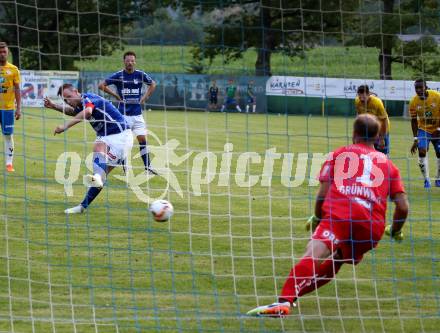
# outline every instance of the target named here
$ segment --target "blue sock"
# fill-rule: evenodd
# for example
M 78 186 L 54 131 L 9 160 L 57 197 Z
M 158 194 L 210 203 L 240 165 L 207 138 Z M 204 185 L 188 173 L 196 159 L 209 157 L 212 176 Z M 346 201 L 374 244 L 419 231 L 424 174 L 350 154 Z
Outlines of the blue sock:
M 95 152 L 94 154 L 93 161 L 93 170 L 94 174 L 99 174 L 101 177 L 103 181 L 105 181 L 107 168 L 107 163 L 106 156 L 102 153 Z
M 147 143 L 140 143 L 139 145 L 140 153 L 146 170 L 147 169 L 150 167 L 150 159 L 148 150 L 147 145 Z
M 86 208 L 90 205 L 100 192 L 101 192 L 102 188 L 92 187 L 91 186 L 88 190 L 84 199 L 81 203 L 81 207 L 82 205 L 85 209 Z
M 105 182 L 106 178 L 107 165 L 106 156 L 102 153 L 98 152 L 94 152 L 93 163 L 93 173 L 95 174 L 99 174 L 101 177 L 103 182 Z M 86 208 L 90 205 L 100 192 L 101 192 L 102 188 L 92 187 L 90 187 L 87 192 L 85 197 L 81 203 L 81 205 L 85 208 Z

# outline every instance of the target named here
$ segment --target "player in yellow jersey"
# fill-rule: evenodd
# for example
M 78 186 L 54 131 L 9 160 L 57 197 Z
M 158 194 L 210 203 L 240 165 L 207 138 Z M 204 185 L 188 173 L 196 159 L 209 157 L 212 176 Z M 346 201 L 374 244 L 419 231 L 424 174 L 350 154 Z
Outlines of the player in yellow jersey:
M 358 115 L 362 114 L 367 113 L 371 114 L 377 117 L 381 124 L 381 129 L 380 129 L 378 142 L 374 144 L 375 149 L 387 155 L 389 154 L 389 136 L 390 122 L 388 116 L 381 99 L 371 94 L 367 85 L 360 85 L 357 90 L 357 96 L 355 99 L 355 105 L 356 111 Z
M 429 142 L 433 144 L 437 158 L 437 177 L 435 183 L 436 187 L 440 187 L 440 140 L 439 136 L 440 116 L 440 93 L 434 90 L 428 90 L 426 83 L 423 79 L 417 79 L 414 84 L 416 95 L 411 99 L 409 107 L 411 118 L 411 125 L 414 138 L 414 142 L 411 148 L 411 153 L 414 154 L 418 149 L 419 161 L 419 166 L 424 178 L 424 188 L 431 188 L 429 172 L 427 152 L 429 149 Z
M 14 119 L 17 120 L 21 118 L 21 106 L 20 83 L 20 73 L 17 67 L 7 61 L 8 53 L 9 51 L 6 43 L 0 41 L 0 119 L 2 132 L 4 136 L 5 148 L 5 155 L 6 169 L 9 173 L 14 171 L 12 162 L 13 162 L 14 143 L 13 139 Z

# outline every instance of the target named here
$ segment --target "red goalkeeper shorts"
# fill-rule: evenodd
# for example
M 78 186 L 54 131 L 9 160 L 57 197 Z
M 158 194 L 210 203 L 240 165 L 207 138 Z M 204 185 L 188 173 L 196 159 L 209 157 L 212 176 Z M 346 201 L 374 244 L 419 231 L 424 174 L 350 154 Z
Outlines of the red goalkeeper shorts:
M 332 252 L 338 251 L 342 255 L 342 259 L 348 263 L 357 264 L 362 260 L 364 254 L 377 246 L 384 232 L 385 224 L 383 223 L 379 223 L 351 221 L 335 221 L 327 219 L 322 219 L 312 236 L 312 239 L 323 241 Z

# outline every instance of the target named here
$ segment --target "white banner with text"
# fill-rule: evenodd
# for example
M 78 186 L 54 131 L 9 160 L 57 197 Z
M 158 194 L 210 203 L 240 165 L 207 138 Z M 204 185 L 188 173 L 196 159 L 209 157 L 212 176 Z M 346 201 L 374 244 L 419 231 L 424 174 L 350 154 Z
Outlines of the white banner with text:
M 357 88 L 361 85 L 368 85 L 371 92 L 375 93 L 381 99 L 386 100 L 409 101 L 415 94 L 414 85 L 414 81 L 394 80 L 376 80 L 354 79 L 325 78 L 319 77 L 302 77 L 280 76 L 271 76 L 266 83 L 266 95 L 271 96 L 303 96 L 329 98 L 339 98 L 354 99 L 356 96 Z M 427 81 L 429 89 L 440 91 L 440 82 L 435 82 Z
M 46 96 L 57 100 L 57 92 L 60 86 L 65 83 L 70 83 L 77 87 L 79 78 L 79 72 L 73 71 L 44 71 L 22 70 L 20 71 L 21 77 L 21 89 L 22 105 L 25 107 L 41 107 L 44 105 L 43 98 Z

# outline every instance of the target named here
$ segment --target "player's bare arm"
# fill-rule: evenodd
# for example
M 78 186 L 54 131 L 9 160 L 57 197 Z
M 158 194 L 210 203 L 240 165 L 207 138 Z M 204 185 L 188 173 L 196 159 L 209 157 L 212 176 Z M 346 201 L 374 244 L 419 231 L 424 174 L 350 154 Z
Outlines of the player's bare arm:
M 118 101 L 122 101 L 122 98 L 105 83 L 105 80 L 98 85 L 98 87 L 99 89 L 112 96 L 118 100 Z
M 330 187 L 330 182 L 321 182 L 316 196 L 315 207 L 315 216 L 319 219 L 323 218 L 322 217 L 322 207 Z
M 403 227 L 404 224 L 408 215 L 409 207 L 408 199 L 406 193 L 397 193 L 391 198 L 395 205 L 395 209 L 393 217 L 393 222 L 391 228 L 391 235 L 393 235 L 400 232 Z
M 46 97 L 44 97 L 44 107 L 47 108 L 63 113 L 66 115 L 71 116 L 75 116 L 74 108 L 66 104 L 57 104 L 53 102 L 50 98 Z
M 385 234 L 393 238 L 395 241 L 400 242 L 404 239 L 404 235 L 401 231 L 408 215 L 409 207 L 407 196 L 404 192 L 398 193 L 394 195 L 391 199 L 395 204 L 395 209 L 393 217 L 393 221 L 391 225 L 388 225 L 385 229 Z
M 156 88 L 156 82 L 153 80 L 151 84 L 144 94 L 141 98 L 140 100 L 140 104 L 144 104 L 149 98 L 152 95 Z
M 330 183 L 328 182 L 321 182 L 316 196 L 314 213 L 306 222 L 305 227 L 306 231 L 310 231 L 310 229 L 313 233 L 318 226 L 322 217 L 322 206 L 325 200 L 325 198 L 328 192 L 330 187 Z
M 55 134 L 53 135 L 60 134 L 66 131 L 70 128 L 86 119 L 90 118 L 90 117 L 93 111 L 91 107 L 86 107 L 86 108 L 73 117 L 73 119 L 72 119 L 64 125 L 59 125 L 55 128 L 54 133 Z
M 385 117 L 381 119 L 381 125 L 380 136 L 385 136 L 388 132 L 388 121 L 386 117 Z
M 20 87 L 19 83 L 14 83 L 14 90 L 16 105 L 15 116 L 15 120 L 19 120 L 21 117 L 21 98 Z
M 316 196 L 315 205 L 315 215 L 308 220 L 313 219 L 311 222 L 312 233 L 317 228 L 319 224 L 322 217 L 322 207 L 323 205 L 331 184 L 327 181 L 323 181 L 325 182 L 321 182 Z M 322 242 L 318 240 L 311 239 L 307 245 L 306 250 L 304 256 L 312 257 L 316 259 L 320 262 L 323 262 L 317 259 L 323 259 L 331 257 L 336 255 L 336 253 L 332 253 L 328 247 Z
M 413 155 L 417 152 L 418 142 L 417 136 L 418 130 L 418 126 L 417 117 L 412 117 L 411 120 L 411 126 L 414 139 L 414 141 L 410 150 L 411 154 L 413 154 Z
M 440 136 L 440 117 L 436 117 L 438 118 L 434 120 L 436 120 L 437 127 L 435 131 L 433 133 L 433 137 L 435 138 L 439 138 Z
M 380 142 L 379 146 L 385 147 L 385 138 L 388 132 L 388 122 L 387 117 L 382 117 L 379 119 L 381 124 L 380 128 L 379 137 Z

